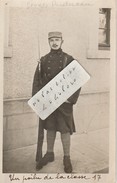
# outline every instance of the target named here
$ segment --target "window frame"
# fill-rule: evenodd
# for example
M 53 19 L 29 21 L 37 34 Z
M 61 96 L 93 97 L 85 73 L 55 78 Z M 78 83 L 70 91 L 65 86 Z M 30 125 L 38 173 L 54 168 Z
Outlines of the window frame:
M 106 11 L 107 14 L 106 19 L 106 28 L 100 28 L 99 26 L 99 31 L 101 29 L 106 30 L 106 44 L 100 43 L 98 43 L 98 49 L 101 50 L 110 50 L 111 45 L 110 44 L 110 24 L 111 12 L 111 8 L 104 8 L 99 8 L 99 10 L 100 11 L 100 9 L 102 9 L 102 13 L 100 12 L 98 13 L 100 14 L 98 15 L 103 14 L 103 9 L 105 11 Z
M 98 45 L 99 43 L 98 39 L 99 29 L 99 8 L 105 7 L 100 5 L 100 7 L 97 7 L 93 9 L 91 9 L 91 14 L 89 18 L 90 18 L 89 21 L 89 31 L 88 38 L 87 53 L 86 58 L 91 60 L 96 59 L 102 59 L 100 60 L 106 59 L 110 59 L 111 49 L 112 48 L 106 49 L 108 47 L 105 47 L 105 50 L 103 46 L 101 50 L 101 46 L 100 48 L 100 50 Z M 111 10 L 110 25 L 110 27 L 111 28 L 113 23 L 112 18 L 114 16 L 113 12 L 112 7 L 108 6 L 106 6 L 106 8 Z M 112 40 L 111 37 L 112 30 L 110 28 L 110 42 L 110 44 Z
M 9 35 L 10 37 L 9 32 L 9 27 L 10 21 L 9 23 L 10 19 L 9 21 L 10 15 L 10 8 L 8 3 L 5 4 L 4 19 L 4 58 L 11 58 L 13 55 L 13 50 L 12 46 L 9 42 Z

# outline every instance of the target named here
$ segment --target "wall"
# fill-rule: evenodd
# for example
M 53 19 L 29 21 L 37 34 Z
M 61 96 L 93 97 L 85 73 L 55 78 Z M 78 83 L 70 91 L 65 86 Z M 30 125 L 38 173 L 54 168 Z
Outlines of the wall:
M 66 52 L 74 56 L 90 74 L 91 78 L 89 82 L 83 86 L 81 95 L 77 104 L 74 108 L 74 114 L 76 123 L 77 133 L 82 133 L 103 128 L 107 128 L 109 125 L 109 77 L 110 61 L 108 52 L 101 52 L 101 57 L 99 57 L 97 45 L 98 25 L 98 9 L 82 8 L 75 7 L 71 9 L 70 7 L 54 8 L 48 8 L 11 8 L 9 16 L 9 46 L 12 52 L 12 56 L 5 58 L 4 63 L 4 150 L 16 148 L 36 143 L 37 137 L 37 117 L 27 105 L 27 101 L 31 96 L 32 84 L 35 68 L 37 64 L 38 54 L 42 56 L 49 52 L 49 48 L 47 40 L 47 36 L 49 31 L 57 30 L 62 31 L 64 40 L 63 49 Z M 38 41 L 40 45 L 40 54 L 38 50 Z

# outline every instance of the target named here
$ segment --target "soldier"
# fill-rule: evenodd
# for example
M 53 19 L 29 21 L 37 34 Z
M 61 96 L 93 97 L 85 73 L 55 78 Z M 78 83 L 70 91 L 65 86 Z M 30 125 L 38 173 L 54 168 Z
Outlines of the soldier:
M 61 140 L 62 142 L 64 155 L 63 158 L 64 171 L 67 173 L 71 173 L 72 171 L 72 166 L 70 158 L 70 135 L 72 135 L 75 130 L 75 126 L 73 116 L 73 106 L 76 102 L 78 98 L 81 88 L 76 92 L 54 112 L 47 118 L 44 120 L 39 119 L 39 130 L 38 139 L 37 150 L 36 159 L 37 163 L 36 168 L 38 170 L 48 163 L 54 161 L 54 144 L 56 136 L 56 132 L 59 131 L 61 135 Z M 48 38 L 50 49 L 51 49 L 49 53 L 41 58 L 40 60 L 41 62 L 41 66 L 39 71 L 39 65 L 37 66 L 34 77 L 32 95 L 36 94 L 38 91 L 52 79 L 63 69 L 70 63 L 74 60 L 74 58 L 66 53 L 62 51 L 61 47 L 63 43 L 62 34 L 61 32 L 51 32 L 48 34 Z M 43 129 L 47 129 L 47 150 L 46 154 L 42 157 L 42 152 L 40 152 L 42 147 L 43 135 Z

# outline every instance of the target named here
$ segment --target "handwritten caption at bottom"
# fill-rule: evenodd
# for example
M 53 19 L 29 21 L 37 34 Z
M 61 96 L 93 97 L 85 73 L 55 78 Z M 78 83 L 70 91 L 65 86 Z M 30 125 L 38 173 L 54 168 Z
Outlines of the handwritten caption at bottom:
M 45 181 L 54 180 L 71 180 L 69 179 L 74 180 L 72 179 L 76 180 L 80 180 L 89 181 L 87 180 L 92 181 L 90 180 L 98 182 L 102 179 L 100 178 L 102 178 L 100 174 L 88 175 L 83 175 L 85 174 L 81 175 L 77 174 L 72 173 L 74 174 L 69 174 L 65 175 L 64 173 L 64 175 L 59 173 L 51 175 L 49 174 L 44 175 L 46 174 L 42 175 L 44 176 L 35 173 L 35 174 L 22 175 L 22 177 L 20 176 L 19 178 L 18 175 L 12 174 L 9 175 L 9 178 L 10 182 L 24 183 L 27 182 L 27 183 L 31 181 L 36 181 L 36 183 L 41 181 L 41 180 Z

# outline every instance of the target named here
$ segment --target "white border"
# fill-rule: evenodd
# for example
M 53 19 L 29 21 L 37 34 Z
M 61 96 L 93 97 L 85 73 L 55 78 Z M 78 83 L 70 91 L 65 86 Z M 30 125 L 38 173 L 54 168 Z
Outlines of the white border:
M 113 35 L 113 36 L 111 40 L 112 46 L 110 68 L 111 68 L 110 85 L 111 90 L 110 93 L 110 125 L 110 153 L 109 157 L 110 161 L 110 165 L 109 163 L 110 170 L 109 174 L 102 175 L 101 174 L 102 178 L 99 182 L 102 183 L 114 183 L 115 181 L 115 131 L 116 107 L 116 101 L 115 103 L 116 95 L 116 58 L 117 54 L 116 53 L 115 40 L 116 35 L 115 16 L 115 11 L 114 11 L 113 12 L 112 18 L 113 22 L 113 30 L 111 35 Z M 0 61 L 0 82 L 1 84 L 0 89 L 1 87 L 0 96 L 0 110 L 2 115 L 3 107 L 2 103 L 3 95 L 3 40 L 4 34 L 3 36 L 4 18 L 4 12 L 3 1 L 0 1 L 0 22 L 1 26 L 0 33 Z M 64 2 L 68 2 L 68 5 L 73 3 L 73 1 L 71 0 L 62 1 L 58 0 L 48 0 L 50 1 L 44 0 L 43 1 L 37 0 L 9 0 L 5 2 L 10 2 L 10 6 L 25 7 L 28 5 L 28 9 L 33 4 L 34 7 L 35 3 L 37 4 L 41 4 L 38 6 L 49 6 L 53 5 L 50 3 L 54 2 L 54 6 L 59 6 Z M 2 124 L 3 118 L 0 114 L 1 136 L 0 140 L 1 144 L 0 159 L 1 164 L 0 169 L 0 182 L 6 183 L 10 183 L 9 178 L 9 174 L 3 174 L 2 171 L 2 141 L 3 137 L 2 136 L 3 132 L 2 127 L 3 129 L 3 122 Z M 112 9 L 115 10 L 115 1 L 113 0 L 90 0 L 88 1 L 91 6 L 99 7 L 114 8 Z M 49 180 L 43 181 L 45 180 L 39 181 L 26 181 L 30 183 L 47 182 L 73 182 L 92 183 L 97 182 L 92 180 L 88 181 L 82 181 L 78 179 L 70 180 L 66 179 L 68 180 Z M 87 0 L 74 0 L 74 5 L 76 3 L 75 2 L 79 2 L 79 6 L 85 4 L 83 5 L 87 4 Z M 20 178 L 22 179 L 23 174 L 18 174 L 18 177 L 22 177 Z M 43 174 L 38 174 L 43 177 L 45 175 Z M 19 183 L 19 181 L 13 181 L 14 183 L 18 182 Z M 88 174 L 88 176 L 93 176 L 90 174 Z

